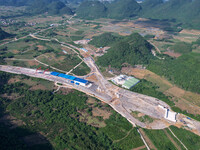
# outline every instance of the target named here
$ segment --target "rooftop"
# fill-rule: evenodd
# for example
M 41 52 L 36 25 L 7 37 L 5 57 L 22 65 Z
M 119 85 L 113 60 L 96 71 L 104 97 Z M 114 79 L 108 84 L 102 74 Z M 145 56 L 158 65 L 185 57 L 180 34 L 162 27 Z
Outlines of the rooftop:
M 79 82 L 83 83 L 87 83 L 88 81 L 80 78 L 77 78 L 73 80 Z
M 132 77 L 128 79 L 128 81 L 127 79 L 123 85 L 123 87 L 128 88 L 129 89 L 141 81 L 133 77 Z
M 56 72 L 52 72 L 49 74 L 56 76 L 57 76 L 61 73 Z
M 71 80 L 75 81 L 86 84 L 88 81 L 88 80 L 83 79 L 79 78 L 69 75 L 61 73 L 56 72 L 52 72 L 49 74 L 60 77 Z

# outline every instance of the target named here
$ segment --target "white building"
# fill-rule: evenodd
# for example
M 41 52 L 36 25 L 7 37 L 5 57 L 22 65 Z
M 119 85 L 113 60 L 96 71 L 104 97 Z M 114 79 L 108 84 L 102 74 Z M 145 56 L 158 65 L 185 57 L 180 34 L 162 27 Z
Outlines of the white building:
M 165 119 L 170 120 L 168 121 L 176 122 L 177 121 L 176 118 L 177 113 L 175 112 L 170 111 L 169 109 L 165 109 Z

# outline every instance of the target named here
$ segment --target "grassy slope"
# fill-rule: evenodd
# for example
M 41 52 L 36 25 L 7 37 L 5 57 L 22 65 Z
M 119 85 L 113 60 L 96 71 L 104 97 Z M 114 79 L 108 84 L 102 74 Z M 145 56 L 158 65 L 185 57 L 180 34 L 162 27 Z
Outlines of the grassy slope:
M 176 150 L 176 147 L 174 145 L 167 136 L 164 132 L 163 130 L 150 130 L 144 129 L 144 130 L 146 134 L 150 139 L 151 140 L 158 150 L 163 150 L 167 149 L 172 150 Z
M 193 133 L 187 130 L 180 128 L 182 129 L 180 129 L 176 127 L 172 126 L 170 127 L 171 129 L 178 138 L 184 143 L 187 148 L 191 150 L 195 150 L 200 149 L 200 136 L 196 135 Z
M 184 55 L 183 55 L 177 59 L 173 59 L 157 60 L 153 62 L 149 65 L 148 69 L 162 76 L 164 76 L 177 85 L 184 89 L 199 93 L 200 89 L 199 85 L 200 83 L 200 75 L 199 77 L 200 71 L 200 54 L 196 53 L 189 53 Z

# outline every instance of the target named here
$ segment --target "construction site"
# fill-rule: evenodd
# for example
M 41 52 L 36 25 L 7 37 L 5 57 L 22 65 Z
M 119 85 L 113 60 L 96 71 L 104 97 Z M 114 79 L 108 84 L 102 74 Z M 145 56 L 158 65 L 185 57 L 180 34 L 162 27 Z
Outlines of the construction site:
M 84 79 L 89 77 L 87 76 L 80 78 L 56 72 L 51 72 L 47 70 L 45 71 L 37 69 L 33 69 L 18 67 L 0 65 L 0 70 L 3 71 L 17 74 L 21 74 L 33 77 L 40 78 L 51 81 L 57 83 L 61 83 L 55 85 L 67 88 L 72 88 L 83 92 L 99 99 L 105 103 L 109 104 L 113 109 L 119 113 L 129 121 L 133 126 L 137 125 L 144 128 L 153 129 L 163 129 L 168 127 L 172 125 L 180 124 L 189 126 L 194 131 L 199 134 L 200 132 L 200 123 L 194 120 L 190 119 L 183 115 L 173 112 L 167 104 L 155 98 L 140 94 L 129 91 L 118 87 L 114 85 L 109 82 L 102 76 L 92 58 L 84 58 L 85 62 L 90 66 L 93 73 L 89 75 L 90 76 L 95 76 L 99 80 L 94 82 L 95 81 Z M 149 123 L 142 122 L 135 118 L 130 114 L 135 111 L 137 111 L 149 116 L 149 117 L 153 118 L 153 122 L 149 124 Z
M 41 70 L 41 67 L 37 69 L 33 69 L 21 67 L 17 67 L 6 65 L 1 65 L 0 70 L 3 71 L 17 74 L 21 74 L 37 78 L 40 78 L 54 82 L 55 82 L 55 85 L 59 87 L 70 88 L 78 90 L 96 98 L 110 105 L 113 109 L 124 117 L 134 126 L 139 126 L 144 128 L 153 129 L 163 129 L 169 127 L 170 125 L 185 126 L 189 127 L 196 134 L 200 135 L 200 123 L 197 121 L 189 119 L 185 116 L 172 111 L 169 105 L 159 99 L 126 90 L 124 89 L 129 89 L 134 86 L 140 82 L 139 80 L 133 77 L 122 75 L 112 79 L 113 82 L 118 85 L 120 85 L 124 88 L 121 88 L 111 83 L 106 79 L 104 77 L 97 66 L 92 56 L 93 53 L 82 48 L 79 48 L 69 43 L 61 42 L 57 39 L 52 39 L 57 42 L 63 47 L 73 50 L 82 61 L 77 65 L 80 65 L 83 61 L 90 69 L 90 73 L 86 75 L 82 76 L 75 76 L 69 75 L 73 69 L 65 73 L 55 72 L 51 72 L 47 69 L 45 70 Z M 141 121 L 132 114 L 134 112 L 139 112 L 145 115 L 150 117 L 153 121 L 152 123 Z M 40 40 L 45 40 L 47 39 L 39 38 L 35 35 L 38 33 L 28 35 L 34 38 Z M 56 70 L 60 71 L 55 68 L 50 66 L 50 68 Z M 50 42 L 52 40 L 47 40 Z
M 41 67 L 37 69 L 33 69 L 22 67 L 17 67 L 6 65 L 0 65 L 0 71 L 3 71 L 16 74 L 21 74 L 26 75 L 32 77 L 39 78 L 47 80 L 54 82 L 58 89 L 61 87 L 75 89 L 100 100 L 104 103 L 106 103 L 111 106 L 114 110 L 120 114 L 130 122 L 134 127 L 139 126 L 143 128 L 152 129 L 164 129 L 172 125 L 179 127 L 183 126 L 196 134 L 200 135 L 200 122 L 194 120 L 184 115 L 175 112 L 171 110 L 170 106 L 164 102 L 156 98 L 126 90 L 131 88 L 141 81 L 131 76 L 121 75 L 111 79 L 114 84 L 110 83 L 102 74 L 96 64 L 92 56 L 95 53 L 85 48 L 79 48 L 69 43 L 61 42 L 57 39 L 52 39 L 62 46 L 71 50 L 79 57 L 81 61 L 75 68 L 83 62 L 90 68 L 90 73 L 86 74 L 88 75 L 80 76 L 72 75 L 71 73 L 73 69 L 65 73 L 57 69 L 50 66 L 50 68 L 60 72 L 51 71 L 47 70 L 41 70 Z M 134 112 L 139 112 L 143 115 L 147 116 L 153 120 L 150 124 L 148 121 L 142 121 L 133 115 Z M 51 40 L 49 39 L 38 38 L 36 33 L 28 35 L 35 39 L 40 40 L 51 42 Z M 117 87 L 120 85 L 122 87 Z

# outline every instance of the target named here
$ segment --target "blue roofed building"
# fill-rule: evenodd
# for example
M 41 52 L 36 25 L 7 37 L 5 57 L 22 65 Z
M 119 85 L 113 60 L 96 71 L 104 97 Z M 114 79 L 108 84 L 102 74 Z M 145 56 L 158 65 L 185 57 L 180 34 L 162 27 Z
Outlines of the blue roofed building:
M 76 77 L 69 75 L 65 75 L 65 78 L 72 80 L 74 80 Z
M 74 81 L 74 82 L 79 84 L 83 86 L 87 86 L 88 82 L 89 84 L 88 80 L 83 79 L 79 78 L 75 78 Z
M 56 76 L 57 76 L 61 73 L 56 72 L 52 72 L 49 74 Z
M 65 76 L 65 74 L 61 73 L 57 76 L 64 78 Z
M 67 81 L 68 79 L 70 83 L 75 83 L 76 85 L 87 86 L 89 82 L 88 80 L 83 79 L 79 78 L 69 75 L 61 73 L 55 72 L 51 72 L 50 75 L 56 76 L 67 79 Z

